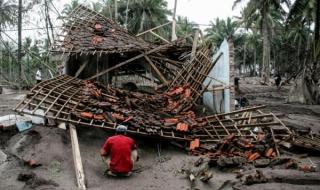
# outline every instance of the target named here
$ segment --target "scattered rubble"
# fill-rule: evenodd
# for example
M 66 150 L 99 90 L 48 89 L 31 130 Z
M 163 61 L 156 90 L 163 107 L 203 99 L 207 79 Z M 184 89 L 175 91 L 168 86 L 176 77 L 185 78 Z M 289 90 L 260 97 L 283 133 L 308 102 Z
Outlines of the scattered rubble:
M 52 186 L 56 187 L 60 185 L 51 180 L 48 180 L 41 177 L 38 177 L 35 173 L 31 172 L 24 172 L 19 174 L 17 180 L 21 181 L 26 182 L 26 186 L 31 187 L 29 188 L 34 189 L 40 186 Z
M 248 185 L 250 185 L 258 183 L 264 183 L 268 182 L 268 180 L 265 176 L 261 170 L 256 170 L 256 173 L 251 175 L 246 176 L 244 181 L 243 184 Z

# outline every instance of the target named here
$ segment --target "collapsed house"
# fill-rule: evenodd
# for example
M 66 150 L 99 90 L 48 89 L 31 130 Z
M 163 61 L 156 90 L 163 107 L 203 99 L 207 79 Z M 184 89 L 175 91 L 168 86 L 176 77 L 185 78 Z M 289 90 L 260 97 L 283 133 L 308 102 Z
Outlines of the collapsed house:
M 285 126 L 275 114 L 262 112 L 263 105 L 233 111 L 234 90 L 232 84 L 234 75 L 233 65 L 233 47 L 226 40 L 215 56 L 206 45 L 196 48 L 183 44 L 183 40 L 157 44 L 151 43 L 130 34 L 112 21 L 93 11 L 79 5 L 69 16 L 66 20 L 62 39 L 58 39 L 53 47 L 52 52 L 61 54 L 64 59 L 64 75 L 44 81 L 37 85 L 29 92 L 24 100 L 15 107 L 17 112 L 39 116 L 58 123 L 68 123 L 77 127 L 100 128 L 113 133 L 119 123 L 128 125 L 128 133 L 132 135 L 169 141 L 173 144 L 195 155 L 206 155 L 212 160 L 216 160 L 220 157 L 240 157 L 248 161 L 254 161 L 260 158 L 272 159 L 280 156 L 279 143 L 292 140 L 292 131 Z M 150 86 L 155 88 L 147 93 L 135 88 L 122 89 L 122 83 L 132 82 L 140 86 Z M 207 115 L 196 109 L 203 103 L 217 113 L 212 115 Z

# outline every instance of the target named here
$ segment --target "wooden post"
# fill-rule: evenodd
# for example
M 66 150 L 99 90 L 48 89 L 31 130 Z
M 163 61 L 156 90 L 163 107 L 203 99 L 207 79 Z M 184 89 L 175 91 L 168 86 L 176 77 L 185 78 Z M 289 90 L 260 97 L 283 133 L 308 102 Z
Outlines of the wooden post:
M 75 126 L 71 124 L 69 124 L 71 140 L 73 157 L 75 168 L 75 172 L 77 180 L 78 188 L 81 190 L 86 190 L 85 181 L 85 177 L 83 168 L 82 163 L 78 141 L 77 132 Z
M 195 55 L 197 47 L 199 36 L 199 29 L 197 29 L 195 33 L 195 37 L 194 35 L 192 50 L 191 57 L 192 59 Z
M 177 4 L 177 0 L 175 0 L 174 9 L 173 15 L 172 28 L 172 36 L 171 41 L 173 41 L 177 40 L 176 31 L 176 14 Z
M 234 105 L 235 99 L 235 89 L 234 85 L 235 73 L 236 75 L 235 71 L 234 54 L 234 45 L 232 39 L 228 39 L 229 53 L 229 76 L 230 94 L 230 111 L 234 111 L 235 109 L 235 103 Z
M 75 77 L 78 77 L 87 65 L 89 61 L 88 59 L 80 66 L 75 75 Z

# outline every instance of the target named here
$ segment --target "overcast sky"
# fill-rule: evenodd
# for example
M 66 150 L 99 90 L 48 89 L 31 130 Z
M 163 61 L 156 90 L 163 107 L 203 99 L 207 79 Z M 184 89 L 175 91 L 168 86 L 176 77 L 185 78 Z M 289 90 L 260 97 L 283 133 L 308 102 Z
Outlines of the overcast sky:
M 233 7 L 234 0 L 178 0 L 177 7 L 177 15 L 180 15 L 188 17 L 191 21 L 202 24 L 209 24 L 209 21 L 219 17 L 220 18 L 224 18 L 231 17 L 237 15 L 239 15 L 241 8 L 243 5 L 238 6 L 235 10 L 232 10 L 232 5 Z M 57 5 L 60 9 L 62 9 L 64 4 L 69 3 L 72 1 L 70 0 L 57 0 L 60 1 Z M 166 0 L 168 3 L 168 8 L 172 10 L 173 10 L 175 0 Z M 81 1 L 89 2 L 96 1 L 96 0 L 83 0 Z M 242 0 L 245 2 L 248 0 Z
M 189 18 L 189 20 L 195 22 L 199 24 L 209 24 L 209 21 L 213 20 L 216 18 L 224 18 L 236 16 L 240 16 L 239 15 L 242 5 L 236 7 L 235 10 L 232 10 L 232 5 L 233 7 L 234 0 L 178 0 L 177 13 L 179 15 L 185 16 Z M 173 9 L 174 5 L 174 0 L 167 0 L 169 9 Z

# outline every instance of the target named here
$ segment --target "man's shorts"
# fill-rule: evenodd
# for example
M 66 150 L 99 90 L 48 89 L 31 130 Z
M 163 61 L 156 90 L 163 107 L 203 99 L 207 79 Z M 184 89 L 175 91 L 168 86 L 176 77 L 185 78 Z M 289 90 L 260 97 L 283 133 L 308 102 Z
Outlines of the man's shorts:
M 132 150 L 131 153 L 131 158 L 133 166 L 134 164 L 137 160 L 138 156 L 138 154 L 137 150 Z M 110 162 L 110 156 L 107 156 L 105 160 L 105 162 L 107 166 L 107 170 L 111 169 L 110 168 L 110 164 L 111 160 Z

